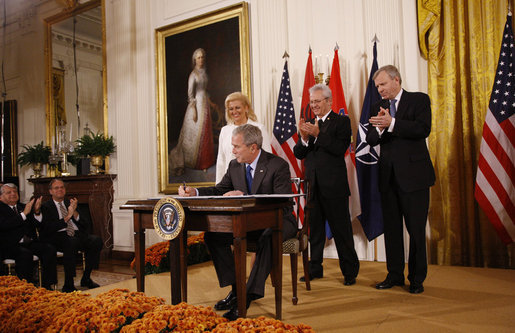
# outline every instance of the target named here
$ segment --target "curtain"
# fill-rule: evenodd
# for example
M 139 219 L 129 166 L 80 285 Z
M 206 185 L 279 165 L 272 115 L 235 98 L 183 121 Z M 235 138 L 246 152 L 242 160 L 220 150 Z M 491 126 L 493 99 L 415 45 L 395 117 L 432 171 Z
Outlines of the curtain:
M 504 245 L 474 199 L 474 187 L 483 125 L 491 93 L 501 45 L 502 34 L 508 11 L 508 3 L 513 0 L 486 0 L 478 1 L 456 0 L 418 0 L 419 43 L 422 54 L 428 61 L 428 91 L 432 105 L 432 129 L 428 144 L 436 174 L 436 184 L 431 189 L 429 220 L 431 230 L 429 242 L 430 263 L 435 264 L 515 268 L 514 260 L 515 248 L 512 244 L 508 246 Z

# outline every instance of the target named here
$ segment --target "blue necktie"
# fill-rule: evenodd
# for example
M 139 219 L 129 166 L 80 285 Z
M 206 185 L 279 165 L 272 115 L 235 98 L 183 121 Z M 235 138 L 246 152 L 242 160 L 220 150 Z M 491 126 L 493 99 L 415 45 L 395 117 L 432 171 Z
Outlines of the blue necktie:
M 395 118 L 396 108 L 395 104 L 397 100 L 396 99 L 392 99 L 390 102 L 390 114 L 393 118 L 394 116 Z
M 251 165 L 248 165 L 246 169 L 246 178 L 247 182 L 248 194 L 250 194 L 251 193 L 252 181 L 253 180 L 252 173 L 251 174 L 252 169 Z

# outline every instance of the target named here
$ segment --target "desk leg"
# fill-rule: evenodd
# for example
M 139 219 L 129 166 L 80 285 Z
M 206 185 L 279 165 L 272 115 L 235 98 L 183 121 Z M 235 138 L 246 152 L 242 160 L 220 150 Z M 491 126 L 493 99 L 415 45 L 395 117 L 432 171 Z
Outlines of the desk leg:
M 273 261 L 271 274 L 273 280 L 275 284 L 275 292 L 276 314 L 276 319 L 281 320 L 282 315 L 282 232 L 279 230 L 274 230 L 272 236 L 272 243 L 273 241 L 272 250 Z
M 135 211 L 133 212 L 134 230 L 135 252 L 135 266 L 136 270 L 137 290 L 139 292 L 144 292 L 145 280 L 144 270 L 145 262 L 145 253 L 144 255 L 145 247 L 145 229 L 141 227 L 141 213 Z
M 180 254 L 181 240 L 180 236 L 174 239 L 169 241 L 170 245 L 169 249 L 170 265 L 171 294 L 171 304 L 175 305 L 180 303 L 182 299 L 181 292 L 181 283 L 182 285 L 181 276 Z
M 187 265 L 188 261 L 187 246 L 187 233 L 184 229 L 179 235 L 181 247 L 180 248 L 180 270 L 182 285 L 181 284 L 182 292 L 182 300 L 183 302 L 187 302 Z
M 237 297 L 238 309 L 239 317 L 246 317 L 246 265 L 246 261 L 247 239 L 245 238 L 235 237 L 233 241 L 234 249 L 235 270 L 236 280 Z

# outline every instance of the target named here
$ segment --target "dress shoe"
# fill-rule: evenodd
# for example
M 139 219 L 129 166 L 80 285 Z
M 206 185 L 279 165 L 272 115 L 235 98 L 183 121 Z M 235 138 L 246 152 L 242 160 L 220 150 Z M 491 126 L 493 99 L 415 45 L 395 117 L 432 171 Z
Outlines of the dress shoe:
M 356 284 L 356 278 L 354 277 L 350 278 L 349 276 L 349 278 L 345 277 L 344 281 L 344 285 L 346 286 L 350 286 Z
M 422 284 L 411 284 L 409 288 L 409 292 L 413 294 L 419 294 L 423 292 L 424 292 L 424 288 Z
M 310 281 L 318 278 L 323 278 L 323 273 L 309 273 L 309 277 Z M 305 277 L 303 276 L 299 278 L 300 282 L 305 282 Z
M 228 294 L 224 299 L 218 301 L 214 306 L 215 310 L 226 310 L 230 309 L 234 306 L 233 305 L 237 303 L 237 298 L 235 293 L 231 290 Z
M 233 321 L 239 318 L 239 313 L 237 307 L 234 307 L 230 309 L 230 310 L 223 314 L 223 317 L 229 320 L 229 321 Z
M 87 287 L 89 289 L 97 288 L 101 286 L 100 285 L 96 283 L 90 278 L 84 278 L 84 276 L 81 280 L 81 283 L 80 283 L 82 287 Z
M 74 285 L 64 285 L 62 289 L 62 292 L 66 293 L 70 293 L 76 291 L 77 291 L 77 290 Z
M 236 300 L 233 305 L 230 309 L 230 310 L 223 314 L 223 317 L 228 319 L 229 321 L 233 321 L 237 319 L 238 319 L 239 315 L 238 306 Z M 256 299 L 261 297 L 257 297 L 253 294 L 249 294 L 251 295 L 247 295 L 246 302 L 246 309 L 248 309 L 252 300 Z
M 376 289 L 389 289 L 395 286 L 404 286 L 404 282 L 402 281 L 393 281 L 387 278 L 382 282 L 375 285 Z

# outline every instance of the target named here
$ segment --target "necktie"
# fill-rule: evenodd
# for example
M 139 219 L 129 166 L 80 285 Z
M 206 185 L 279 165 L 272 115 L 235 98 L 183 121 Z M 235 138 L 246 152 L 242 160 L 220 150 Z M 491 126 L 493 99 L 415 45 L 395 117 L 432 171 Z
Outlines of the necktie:
M 249 164 L 246 169 L 246 178 L 247 182 L 248 194 L 252 193 L 251 192 L 252 184 L 253 179 L 251 171 L 252 171 L 252 168 Z
M 15 213 L 18 214 L 18 211 L 16 206 L 13 206 L 12 208 Z
M 396 108 L 395 104 L 397 100 L 396 99 L 392 99 L 390 102 L 390 114 L 393 118 L 394 116 L 395 118 Z
M 65 223 L 67 223 L 66 232 L 68 236 L 74 236 L 75 231 L 71 219 L 70 219 Z M 67 216 L 68 212 L 63 203 L 64 202 L 61 202 L 57 205 L 59 205 L 59 209 L 61 213 L 63 219 Z

